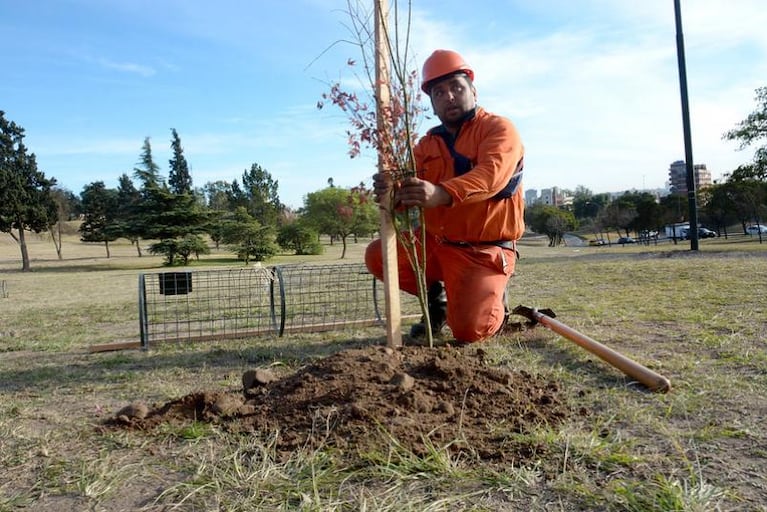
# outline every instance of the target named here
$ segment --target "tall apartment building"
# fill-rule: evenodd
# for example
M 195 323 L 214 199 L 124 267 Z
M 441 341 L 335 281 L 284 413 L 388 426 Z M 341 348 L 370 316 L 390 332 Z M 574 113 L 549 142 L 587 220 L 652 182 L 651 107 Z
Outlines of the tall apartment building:
M 687 188 L 687 180 L 686 163 L 680 160 L 672 163 L 669 168 L 669 178 L 671 193 L 674 194 L 686 195 L 688 191 Z M 711 172 L 707 169 L 705 164 L 697 164 L 693 166 L 693 172 L 696 190 L 712 185 L 712 179 Z
M 551 187 L 553 188 L 542 189 L 538 201 L 539 202 L 546 205 L 557 206 L 563 206 L 572 202 L 572 198 L 567 196 L 557 187 Z
M 536 203 L 538 199 L 538 191 L 535 189 L 526 189 L 525 192 L 525 201 L 526 205 L 532 205 Z

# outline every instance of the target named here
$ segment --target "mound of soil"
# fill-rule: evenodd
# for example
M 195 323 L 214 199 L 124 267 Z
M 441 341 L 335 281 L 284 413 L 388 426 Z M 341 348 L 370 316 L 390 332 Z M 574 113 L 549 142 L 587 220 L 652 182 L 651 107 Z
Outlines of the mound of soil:
M 213 422 L 229 432 L 279 433 L 276 440 L 278 451 L 291 451 L 299 447 L 333 446 L 345 451 L 365 450 L 390 444 L 389 435 L 415 454 L 425 454 L 429 444 L 440 448 L 452 442 L 451 450 L 465 450 L 484 460 L 502 462 L 523 459 L 540 449 L 515 440 L 514 434 L 528 432 L 545 424 L 556 425 L 573 413 L 561 393 L 557 383 L 523 371 L 514 371 L 486 364 L 483 349 L 474 347 L 404 347 L 396 349 L 374 346 L 346 350 L 308 365 L 291 374 L 279 378 L 266 369 L 250 370 L 244 374 L 242 390 L 200 391 L 152 408 L 137 403 L 124 408 L 107 422 L 112 427 L 147 430 L 164 423 L 189 424 L 195 421 Z

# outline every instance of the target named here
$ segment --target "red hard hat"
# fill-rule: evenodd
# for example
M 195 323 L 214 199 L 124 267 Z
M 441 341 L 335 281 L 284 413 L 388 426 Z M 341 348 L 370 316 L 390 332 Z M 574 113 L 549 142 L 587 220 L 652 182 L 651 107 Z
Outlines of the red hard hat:
M 435 50 L 424 62 L 422 73 L 422 82 L 421 89 L 428 94 L 429 90 L 428 84 L 436 79 L 459 72 L 463 72 L 473 81 L 474 77 L 474 73 L 472 69 L 457 52 L 450 50 L 443 50 Z

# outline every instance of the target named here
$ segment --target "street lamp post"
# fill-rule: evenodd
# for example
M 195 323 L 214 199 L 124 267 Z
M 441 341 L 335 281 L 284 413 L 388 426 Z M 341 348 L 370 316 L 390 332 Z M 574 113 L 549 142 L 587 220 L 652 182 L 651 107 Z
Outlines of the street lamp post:
M 685 57 L 680 4 L 680 0 L 674 0 L 678 65 L 679 73 L 683 124 L 685 153 L 686 175 L 689 215 L 690 224 L 689 233 L 691 250 L 695 251 L 699 249 L 698 244 L 699 240 L 698 231 L 696 193 L 691 137 Z

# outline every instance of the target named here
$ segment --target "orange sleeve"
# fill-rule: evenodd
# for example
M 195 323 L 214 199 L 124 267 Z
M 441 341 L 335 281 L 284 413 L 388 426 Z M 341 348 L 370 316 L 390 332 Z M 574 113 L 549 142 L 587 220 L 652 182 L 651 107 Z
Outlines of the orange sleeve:
M 460 139 L 455 149 L 459 153 L 476 158 L 474 167 L 465 174 L 442 181 L 440 185 L 453 197 L 453 206 L 478 202 L 490 199 L 507 185 L 524 153 L 520 135 L 511 121 L 499 116 L 489 115 L 486 119 L 472 128 L 465 141 Z

